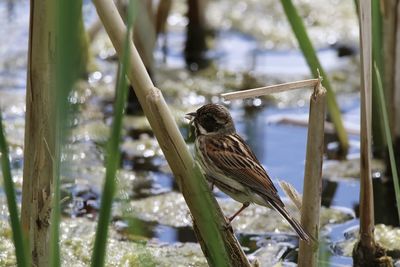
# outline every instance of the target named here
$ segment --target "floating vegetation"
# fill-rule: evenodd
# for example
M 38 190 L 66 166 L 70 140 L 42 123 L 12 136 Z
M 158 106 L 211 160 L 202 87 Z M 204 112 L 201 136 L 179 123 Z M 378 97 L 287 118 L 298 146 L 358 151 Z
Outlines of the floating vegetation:
M 375 239 L 381 246 L 387 250 L 388 255 L 398 259 L 400 255 L 400 228 L 396 227 L 388 226 L 383 224 L 379 224 L 375 226 Z M 345 235 L 346 239 L 342 241 L 336 242 L 338 243 L 332 245 L 333 250 L 340 255 L 346 256 L 350 257 L 352 254 L 353 248 L 358 239 L 358 233 L 359 231 L 358 227 L 354 227 L 346 232 Z
M 190 226 L 192 222 L 190 215 L 185 202 L 181 194 L 173 192 L 138 200 L 131 201 L 130 209 L 135 211 L 138 217 L 145 221 L 156 222 L 175 227 L 181 227 Z M 250 205 L 232 224 L 234 230 L 240 233 L 253 234 L 260 234 L 268 232 L 284 232 L 291 231 L 289 226 L 285 222 L 276 212 L 270 209 L 254 205 Z M 344 222 L 354 218 L 354 214 L 350 211 L 342 209 L 328 208 L 321 208 L 321 227 L 330 224 L 336 224 Z M 226 215 L 232 214 L 240 208 L 241 204 L 232 200 L 219 198 L 218 200 L 221 207 Z M 289 209 L 295 212 L 295 208 L 288 203 Z
M 181 266 L 208 266 L 198 244 L 191 243 L 165 244 L 159 244 L 152 242 L 125 242 L 123 237 L 112 229 L 110 229 L 110 235 L 108 241 L 108 246 L 106 260 L 106 266 Z M 96 223 L 80 218 L 74 219 L 65 219 L 61 222 L 60 229 L 61 255 L 61 265 L 65 266 L 84 267 L 90 265 L 91 253 L 91 249 L 93 246 Z M 11 237 L 11 230 L 5 221 L 0 220 L 0 266 L 15 266 L 14 246 Z

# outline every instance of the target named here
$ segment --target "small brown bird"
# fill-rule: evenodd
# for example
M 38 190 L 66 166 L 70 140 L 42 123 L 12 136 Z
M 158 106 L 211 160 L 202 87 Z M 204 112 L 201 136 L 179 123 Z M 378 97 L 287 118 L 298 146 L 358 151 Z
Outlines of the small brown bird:
M 194 112 L 186 114 L 195 128 L 195 135 L 196 159 L 200 164 L 207 178 L 212 185 L 216 185 L 219 189 L 237 201 L 243 203 L 242 208 L 229 218 L 230 222 L 242 211 L 252 203 L 272 208 L 285 218 L 301 239 L 309 242 L 312 238 L 303 228 L 297 220 L 290 216 L 278 194 L 277 190 L 265 170 L 249 147 L 245 142 L 236 132 L 233 120 L 229 112 L 224 106 L 215 104 L 206 104 Z

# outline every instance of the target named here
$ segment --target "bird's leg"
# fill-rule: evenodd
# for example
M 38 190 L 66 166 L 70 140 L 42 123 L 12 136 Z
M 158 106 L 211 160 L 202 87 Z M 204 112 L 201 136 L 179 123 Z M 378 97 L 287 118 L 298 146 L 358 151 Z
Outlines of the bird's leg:
M 210 189 L 212 193 L 213 192 L 214 186 L 214 181 L 212 181 L 210 185 Z
M 247 208 L 250 204 L 249 202 L 247 202 L 243 203 L 243 206 L 234 214 L 230 217 L 228 218 L 229 222 L 229 224 L 231 223 L 236 216 L 240 214 L 243 210 Z

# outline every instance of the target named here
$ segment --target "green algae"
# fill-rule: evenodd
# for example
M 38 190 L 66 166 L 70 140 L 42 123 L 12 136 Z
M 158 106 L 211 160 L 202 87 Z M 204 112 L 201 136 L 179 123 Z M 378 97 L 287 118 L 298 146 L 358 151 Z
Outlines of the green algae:
M 148 244 L 124 241 L 122 237 L 111 228 L 107 246 L 106 266 L 136 266 L 140 267 L 167 266 L 208 266 L 205 259 L 198 244 L 190 243 L 165 244 L 147 243 Z M 82 218 L 80 218 L 62 220 L 60 228 L 61 256 L 61 266 L 80 267 L 88 266 L 91 259 L 91 251 L 93 245 L 96 223 Z M 15 266 L 14 247 L 11 238 L 11 231 L 6 222 L 0 219 L 0 266 Z
M 375 235 L 375 239 L 382 247 L 386 249 L 389 255 L 393 255 L 400 258 L 400 228 L 396 227 L 388 226 L 383 224 L 375 225 L 375 229 L 374 233 Z M 358 227 L 349 231 L 344 235 L 348 237 L 346 239 L 335 244 L 333 246 L 336 252 L 340 255 L 351 257 L 355 243 L 358 241 Z
M 192 222 L 189 211 L 181 194 L 173 192 L 164 194 L 143 199 L 131 201 L 130 207 L 141 220 L 156 222 L 175 227 L 181 227 L 190 226 Z M 270 209 L 256 205 L 251 205 L 238 216 L 232 223 L 233 229 L 241 233 L 252 234 L 262 234 L 268 232 L 292 232 L 290 226 L 274 211 Z M 321 225 L 322 227 L 328 224 L 336 224 L 345 222 L 353 218 L 353 212 L 343 209 L 326 208 L 322 207 L 321 214 Z M 219 204 L 227 216 L 231 215 L 241 207 L 241 204 L 229 199 L 218 199 Z M 295 208 L 290 203 L 287 208 L 296 216 Z M 123 212 L 120 210 L 117 214 Z

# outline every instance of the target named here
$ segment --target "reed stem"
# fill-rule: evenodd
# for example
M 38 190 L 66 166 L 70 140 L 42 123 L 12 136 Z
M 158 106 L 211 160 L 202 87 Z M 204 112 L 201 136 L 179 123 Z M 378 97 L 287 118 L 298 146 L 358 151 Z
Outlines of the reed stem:
M 55 66 L 56 50 L 56 2 L 49 0 L 35 1 L 35 4 L 30 6 L 30 23 L 27 80 L 26 101 L 25 129 L 24 152 L 23 183 L 21 217 L 21 222 L 25 240 L 29 240 L 29 246 L 31 257 L 31 265 L 36 266 L 49 266 L 50 244 L 50 223 L 53 194 L 54 159 L 56 152 L 56 133 L 55 129 L 56 113 L 56 70 Z
M 319 81 L 315 87 L 310 99 L 309 124 L 308 129 L 307 146 L 305 167 L 303 193 L 302 207 L 306 207 L 301 209 L 301 224 L 317 241 L 319 234 L 319 225 L 321 198 L 322 176 L 322 167 L 324 151 L 324 128 L 326 104 L 326 90 Z M 318 243 L 308 243 L 302 240 L 300 242 L 298 265 L 300 267 L 312 267 L 317 266 L 318 254 Z
M 361 147 L 360 178 L 361 187 L 360 190 L 360 242 L 365 246 L 371 247 L 374 242 L 374 213 L 373 192 L 371 170 L 371 116 L 372 100 L 371 93 L 372 87 L 371 64 L 372 60 L 371 33 L 371 5 L 370 1 L 360 1 L 360 32 L 361 54 L 361 108 L 360 112 L 361 116 Z
M 318 83 L 319 79 L 307 79 L 309 80 L 304 80 L 292 82 L 285 83 L 281 84 L 262 87 L 252 89 L 237 91 L 239 92 L 233 92 L 221 94 L 222 97 L 226 100 L 231 100 L 249 98 L 270 94 L 282 92 L 308 87 L 314 87 Z

